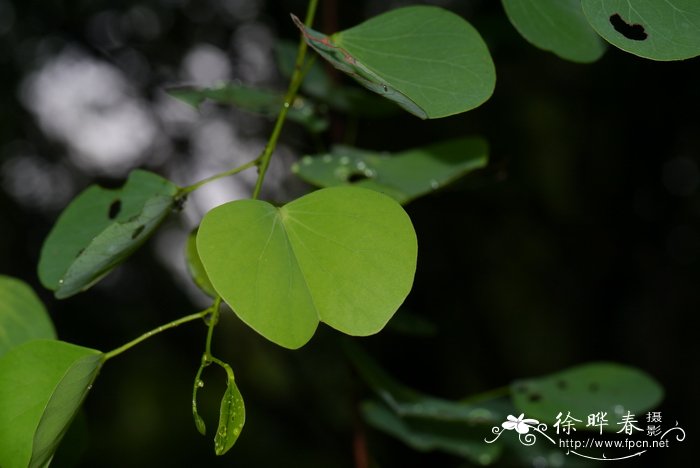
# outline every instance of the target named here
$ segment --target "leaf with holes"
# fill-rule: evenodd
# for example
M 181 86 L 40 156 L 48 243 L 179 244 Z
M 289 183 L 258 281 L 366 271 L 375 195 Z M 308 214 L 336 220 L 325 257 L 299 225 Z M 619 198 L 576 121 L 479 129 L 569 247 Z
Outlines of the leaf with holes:
M 374 191 L 353 187 L 334 187 L 313 192 L 279 208 L 259 200 L 239 200 L 219 206 L 205 215 L 197 236 L 197 247 L 203 264 L 215 289 L 243 321 L 269 340 L 288 348 L 297 348 L 309 341 L 321 320 L 341 332 L 353 335 L 369 335 L 380 331 L 404 300 L 411 288 L 416 267 L 417 247 L 415 232 L 408 216 L 394 200 Z
M 485 140 L 477 137 L 468 137 L 446 141 L 393 154 L 368 151 L 344 146 L 335 146 L 330 153 L 314 156 L 306 156 L 291 169 L 307 182 L 323 187 L 348 184 L 379 191 L 404 204 L 420 196 L 442 187 L 474 170 L 486 166 L 488 159 L 488 145 Z
M 210 100 L 219 104 L 232 105 L 249 112 L 262 115 L 271 118 L 276 118 L 284 102 L 284 95 L 276 92 L 230 82 L 213 88 L 177 87 L 166 90 L 170 95 L 198 109 L 204 101 Z M 302 125 L 312 132 L 323 132 L 328 126 L 328 121 L 319 114 L 313 103 L 301 97 L 297 97 L 288 111 L 287 116 L 290 120 Z
M 627 412 L 638 413 L 655 407 L 662 399 L 663 389 L 653 378 L 638 369 L 614 363 L 601 362 L 585 364 L 543 377 L 516 381 L 511 384 L 511 390 L 514 406 L 528 417 L 537 419 L 548 423 L 553 422 L 557 414 L 562 411 L 567 412 L 578 418 L 601 411 L 607 412 L 611 419 L 621 416 Z M 612 424 L 608 429 L 617 430 L 620 428 Z
M 662 61 L 687 59 L 700 55 L 700 3 L 696 0 L 637 0 L 633 2 L 626 0 L 582 0 L 583 10 L 592 27 L 605 39 L 620 49 L 645 58 Z
M 188 270 L 191 278 L 201 291 L 213 298 L 217 295 L 210 281 L 199 256 L 196 246 L 196 238 L 197 230 L 193 230 L 190 234 L 187 239 L 185 256 Z
M 103 362 L 103 354 L 98 351 L 55 340 L 34 340 L 15 347 L 0 358 L 0 466 L 7 468 L 45 467 L 51 459 L 98 373 Z
M 491 96 L 495 85 L 495 69 L 487 47 L 476 30 L 461 17 L 438 7 L 426 6 L 414 6 L 396 9 L 372 18 L 353 28 L 327 36 L 304 26 L 299 19 L 293 16 L 307 43 L 335 67 L 352 77 L 365 87 L 395 102 L 409 112 L 421 118 L 439 118 L 467 111 L 479 106 Z
M 131 173 L 123 188 L 112 190 L 93 185 L 77 196 L 63 212 L 46 239 L 42 248 L 38 270 L 40 280 L 45 287 L 54 291 L 56 298 L 65 298 L 87 289 L 122 262 L 150 236 L 173 208 L 178 190 L 177 186 L 153 173 L 138 170 Z
M 581 6 L 581 0 L 501 0 L 510 21 L 520 34 L 528 41 L 537 47 L 552 52 L 562 58 L 573 61 L 586 63 L 598 60 L 603 54 L 605 50 L 605 44 L 586 19 Z
M 229 377 L 227 381 L 227 388 L 222 398 L 220 408 L 219 422 L 215 438 L 215 453 L 218 455 L 223 455 L 234 445 L 240 434 L 245 423 L 245 408 L 242 396 L 233 378 Z
M 52 339 L 56 338 L 55 330 L 46 309 L 33 290 L 23 281 L 7 276 L 0 275 L 0 357 L 12 348 L 30 340 L 41 339 Z

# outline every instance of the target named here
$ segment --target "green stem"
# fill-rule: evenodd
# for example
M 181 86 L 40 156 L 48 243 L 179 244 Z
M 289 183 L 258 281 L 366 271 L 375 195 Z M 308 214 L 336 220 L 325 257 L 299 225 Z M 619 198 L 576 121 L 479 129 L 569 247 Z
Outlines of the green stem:
M 260 159 L 259 157 L 245 164 L 229 170 L 216 174 L 186 187 L 182 187 L 179 191 L 179 196 L 186 195 L 195 190 L 208 183 L 227 176 L 234 175 L 259 164 Z
M 212 307 L 212 314 L 210 318 L 207 334 L 205 348 L 204 359 L 208 361 L 212 361 L 213 357 L 211 353 L 211 346 L 213 335 L 213 331 L 215 327 L 218 322 L 220 310 L 220 305 L 222 300 L 220 296 L 217 296 Z
M 271 135 L 260 158 L 259 172 L 252 198 L 256 199 L 259 197 L 262 186 L 270 161 L 272 154 L 274 151 L 284 123 L 289 107 L 291 107 L 304 76 L 303 66 L 307 45 L 302 34 L 296 59 L 294 71 L 280 111 L 277 118 Z M 305 24 L 308 28 L 312 25 L 318 2 L 318 0 L 310 0 L 307 11 L 305 20 Z
M 510 386 L 504 386 L 473 395 L 461 400 L 460 403 L 469 404 L 474 404 L 483 401 L 496 399 L 501 397 L 508 396 L 511 392 Z
M 139 337 L 109 352 L 104 355 L 104 362 L 128 350 L 143 341 L 153 336 L 169 329 L 174 328 L 182 324 L 203 318 L 211 312 L 211 308 L 193 314 L 191 314 L 158 327 L 145 333 Z

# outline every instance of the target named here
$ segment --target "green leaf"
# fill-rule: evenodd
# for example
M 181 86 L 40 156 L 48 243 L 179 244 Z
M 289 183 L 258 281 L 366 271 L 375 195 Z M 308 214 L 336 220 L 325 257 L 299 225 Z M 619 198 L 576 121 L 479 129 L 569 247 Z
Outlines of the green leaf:
M 276 118 L 284 102 L 284 95 L 276 92 L 250 87 L 235 83 L 229 82 L 213 88 L 178 87 L 166 90 L 171 96 L 197 108 L 207 99 L 220 104 L 232 105 L 249 112 L 272 118 Z M 328 122 L 324 117 L 320 116 L 312 103 L 301 97 L 297 97 L 288 111 L 287 116 L 290 120 L 302 125 L 312 132 L 316 133 L 324 131 L 328 126 Z
M 56 339 L 56 334 L 52 323 L 44 306 L 31 288 L 22 281 L 8 276 L 0 275 L 0 356 L 4 355 L 8 350 L 25 342 L 36 339 Z
M 103 362 L 103 354 L 98 351 L 55 340 L 35 340 L 23 344 L 7 352 L 0 360 L 0 466 L 7 468 L 43 467 L 47 465 L 96 377 Z
M 215 438 L 215 453 L 218 455 L 223 455 L 232 447 L 238 438 L 245 422 L 245 408 L 242 396 L 233 378 L 229 376 L 227 383 L 227 388 L 222 398 L 220 409 L 219 423 Z
M 280 208 L 259 200 L 239 200 L 217 207 L 204 216 L 197 238 L 197 247 L 204 266 L 215 289 L 243 321 L 269 340 L 288 348 L 297 348 L 309 341 L 320 320 L 342 332 L 353 335 L 369 335 L 380 331 L 406 297 L 412 285 L 417 255 L 417 242 L 410 219 L 400 206 L 391 199 L 374 191 L 351 187 L 336 187 L 317 191 L 302 197 Z
M 351 183 L 356 186 L 375 190 L 390 196 L 400 203 L 404 204 L 420 196 L 440 188 L 476 169 L 484 167 L 488 160 L 488 145 L 482 138 L 466 137 L 442 142 L 393 154 L 382 153 L 335 145 L 331 152 L 313 157 L 307 156 L 293 166 L 292 171 L 311 184 L 323 187 L 333 186 Z
M 520 34 L 528 41 L 537 47 L 552 52 L 562 58 L 576 62 L 588 63 L 598 60 L 603 54 L 605 50 L 605 44 L 587 21 L 581 6 L 581 0 L 502 0 L 503 6 L 510 21 Z
M 439 118 L 467 111 L 479 106 L 490 97 L 495 86 L 495 69 L 486 45 L 476 30 L 462 18 L 448 11 L 433 6 L 414 6 L 396 9 L 372 18 L 357 26 L 329 37 L 304 26 L 299 19 L 293 16 L 295 22 L 302 32 L 308 44 L 335 67 L 351 76 L 367 88 L 395 102 L 409 112 L 421 118 Z
M 185 256 L 189 273 L 194 282 L 204 293 L 213 298 L 217 296 L 216 291 L 211 283 L 202 263 L 199 257 L 196 245 L 196 240 L 197 230 L 195 229 L 190 234 L 187 239 Z
M 93 185 L 76 197 L 60 216 L 43 245 L 38 268 L 39 278 L 44 286 L 54 291 L 57 298 L 65 298 L 87 289 L 133 253 L 151 235 L 172 209 L 178 189 L 174 184 L 153 173 L 138 170 L 131 173 L 123 188 L 115 190 L 106 189 Z
M 653 378 L 638 369 L 614 363 L 601 362 L 585 364 L 543 377 L 516 381 L 511 384 L 512 396 L 514 406 L 528 417 L 538 419 L 544 422 L 553 422 L 559 412 L 570 412 L 573 417 L 586 421 L 586 416 L 600 411 L 619 416 L 627 412 L 638 413 L 652 408 L 660 402 L 663 396 L 663 389 Z
M 605 39 L 620 49 L 645 58 L 662 61 L 687 59 L 700 55 L 700 3 L 696 0 L 637 0 L 633 2 L 626 0 L 582 0 L 583 10 L 592 27 Z

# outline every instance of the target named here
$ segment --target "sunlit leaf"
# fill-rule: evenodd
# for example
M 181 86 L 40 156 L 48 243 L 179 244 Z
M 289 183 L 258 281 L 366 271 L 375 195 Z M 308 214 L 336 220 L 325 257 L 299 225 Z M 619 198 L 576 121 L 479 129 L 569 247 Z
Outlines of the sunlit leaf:
M 655 60 L 679 60 L 691 58 L 700 55 L 700 1 L 693 0 L 582 0 L 583 10 L 592 27 L 605 39 L 617 47 L 633 54 Z
M 196 246 L 196 237 L 197 231 L 195 230 L 190 233 L 187 240 L 185 256 L 188 269 L 191 277 L 195 283 L 203 292 L 211 297 L 215 297 L 216 293 L 201 262 Z
M 368 335 L 380 331 L 401 304 L 410 290 L 416 266 L 417 242 L 410 218 L 395 201 L 374 191 L 351 187 L 336 187 L 316 191 L 279 208 L 263 201 L 253 200 L 234 201 L 213 209 L 203 218 L 197 238 L 197 247 L 204 266 L 215 289 L 242 320 L 269 340 L 287 348 L 297 348 L 309 341 L 320 320 L 342 332 L 353 335 Z
M 323 187 L 349 184 L 382 192 L 403 204 L 413 199 L 442 187 L 474 170 L 486 166 L 488 159 L 488 145 L 483 139 L 475 137 L 467 137 L 437 143 L 392 154 L 369 151 L 345 146 L 335 146 L 330 153 L 313 156 L 306 156 L 291 169 L 307 182 Z
M 103 355 L 98 351 L 55 340 L 35 340 L 23 344 L 12 349 L 0 358 L 0 466 L 7 468 L 43 467 L 47 465 L 96 377 L 103 362 Z
M 511 386 L 513 402 L 517 409 L 528 417 L 549 423 L 553 422 L 559 412 L 570 412 L 573 417 L 585 421 L 587 415 L 596 413 L 600 411 L 608 413 L 610 419 L 618 418 L 627 412 L 637 413 L 651 409 L 659 403 L 663 396 L 663 389 L 652 377 L 638 369 L 614 363 L 601 362 L 585 364 L 542 377 L 515 381 Z M 620 429 L 611 422 L 615 430 Z
M 306 27 L 294 16 L 294 21 L 301 30 L 308 44 L 335 67 L 351 76 L 367 88 L 395 102 L 409 112 L 421 118 L 439 118 L 467 111 L 479 106 L 491 96 L 495 85 L 495 70 L 488 49 L 477 31 L 461 17 L 440 8 L 429 6 L 414 6 L 392 10 L 372 18 L 353 28 L 328 36 Z
M 554 53 L 562 58 L 577 62 L 592 62 L 598 60 L 603 54 L 605 50 L 605 45 L 598 34 L 592 29 L 583 12 L 581 5 L 581 0 L 501 0 L 508 17 L 513 25 L 523 37 L 537 47 Z
M 272 118 L 277 116 L 284 102 L 284 95 L 277 92 L 247 86 L 240 84 L 229 82 L 213 88 L 179 87 L 165 90 L 172 96 L 196 108 L 200 106 L 204 101 L 209 100 L 221 104 L 232 105 L 249 112 L 263 115 Z M 297 97 L 287 113 L 287 118 L 306 127 L 311 132 L 321 132 L 327 128 L 328 122 L 324 117 L 320 116 L 312 103 L 302 97 Z
M 242 396 L 233 378 L 227 379 L 227 388 L 221 400 L 219 422 L 215 438 L 215 453 L 218 455 L 223 455 L 234 445 L 242 430 L 245 420 L 245 408 Z
M 0 275 L 0 357 L 10 349 L 27 341 L 38 339 L 51 339 L 56 337 L 54 327 L 44 306 L 31 288 L 21 280 L 7 276 Z
M 93 185 L 77 196 L 63 212 L 46 239 L 42 248 L 38 271 L 40 280 L 45 287 L 54 291 L 57 298 L 65 298 L 87 289 L 133 253 L 155 230 L 172 209 L 178 189 L 174 184 L 153 173 L 138 170 L 131 173 L 123 188 L 112 190 Z

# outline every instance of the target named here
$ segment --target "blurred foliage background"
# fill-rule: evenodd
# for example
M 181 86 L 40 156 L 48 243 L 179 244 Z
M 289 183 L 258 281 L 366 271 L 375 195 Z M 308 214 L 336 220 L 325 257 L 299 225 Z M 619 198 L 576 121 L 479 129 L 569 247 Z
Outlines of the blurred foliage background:
M 586 361 L 612 360 L 636 366 L 656 377 L 667 390 L 661 409 L 667 421 L 688 425 L 697 417 L 697 341 L 691 320 L 700 308 L 698 289 L 700 258 L 700 60 L 658 64 L 611 49 L 594 65 L 573 64 L 530 46 L 512 28 L 497 1 L 432 1 L 467 18 L 485 38 L 496 63 L 498 80 L 494 97 L 474 112 L 435 121 L 421 121 L 404 112 L 385 120 L 351 120 L 331 113 L 331 129 L 316 139 L 288 122 L 266 189 L 266 197 L 283 201 L 309 190 L 289 173 L 289 165 L 303 155 L 340 141 L 375 150 L 400 150 L 446 138 L 481 133 L 491 144 L 490 167 L 450 187 L 407 205 L 419 236 L 419 263 L 415 286 L 404 308 L 436 325 L 436 333 L 413 336 L 390 330 L 361 341 L 392 374 L 421 391 L 455 399 Z M 183 185 L 257 156 L 271 129 L 271 121 L 235 110 L 206 105 L 199 113 L 164 94 L 163 87 L 180 84 L 211 85 L 225 79 L 282 91 L 287 86 L 275 66 L 273 50 L 276 40 L 298 38 L 288 13 L 303 15 L 307 3 L 294 0 L 0 1 L 0 271 L 31 283 L 47 304 L 62 339 L 107 351 L 156 326 L 207 305 L 185 275 L 183 253 L 186 236 L 208 209 L 231 198 L 249 196 L 255 175 L 223 180 L 193 195 L 181 217 L 175 217 L 134 257 L 91 291 L 60 303 L 39 286 L 35 271 L 41 243 L 59 212 L 77 192 L 94 181 L 117 187 L 131 168 L 147 167 Z M 57 459 L 58 465 L 99 466 L 353 466 L 353 440 L 362 435 L 378 466 L 465 466 L 463 460 L 442 454 L 418 454 L 396 441 L 361 425 L 355 407 L 369 391 L 354 375 L 338 346 L 338 334 L 323 327 L 309 345 L 294 353 L 271 345 L 228 313 L 215 336 L 215 352 L 231 362 L 249 411 L 245 431 L 229 455 L 215 458 L 211 437 L 199 437 L 190 416 L 190 391 L 206 335 L 204 326 L 190 325 L 152 339 L 106 366 L 85 404 L 84 424 Z M 367 0 L 355 2 L 324 0 L 315 25 L 324 33 L 346 28 L 382 11 L 416 2 Z M 203 393 L 203 413 L 213 431 L 225 377 L 211 368 Z M 644 464 L 679 466 L 692 455 L 690 441 L 644 455 Z

